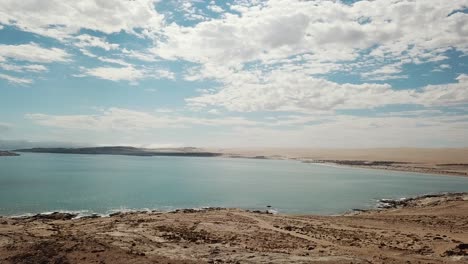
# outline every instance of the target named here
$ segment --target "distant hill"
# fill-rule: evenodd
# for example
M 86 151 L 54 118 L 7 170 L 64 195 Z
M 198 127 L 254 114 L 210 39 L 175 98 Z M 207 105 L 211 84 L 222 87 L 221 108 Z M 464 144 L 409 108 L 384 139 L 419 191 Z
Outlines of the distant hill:
M 8 140 L 0 139 L 0 150 L 11 151 L 15 149 L 39 148 L 78 148 L 89 147 L 93 147 L 96 145 L 92 145 L 84 143 L 75 143 L 63 141 L 39 141 L 17 140 Z
M 47 153 L 75 154 L 118 155 L 145 156 L 182 156 L 205 157 L 211 157 L 220 156 L 222 153 L 218 153 L 202 151 L 196 148 L 192 148 L 154 149 L 137 148 L 133 147 L 123 146 L 111 146 L 107 147 L 98 147 L 76 148 L 41 148 L 19 149 L 13 151 L 20 152 Z
M 19 156 L 19 154 L 7 151 L 0 151 L 0 156 Z

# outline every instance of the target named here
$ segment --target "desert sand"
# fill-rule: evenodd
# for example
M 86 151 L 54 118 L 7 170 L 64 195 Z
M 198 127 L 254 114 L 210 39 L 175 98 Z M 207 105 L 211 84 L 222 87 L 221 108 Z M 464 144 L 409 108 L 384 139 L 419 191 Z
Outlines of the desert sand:
M 305 148 L 301 149 L 279 148 L 265 148 L 261 149 L 247 148 L 231 148 L 229 149 L 210 149 L 209 151 L 220 153 L 227 157 L 263 158 L 268 159 L 289 159 L 315 163 L 329 163 L 341 165 L 379 169 L 428 173 L 449 175 L 468 176 L 468 148 L 384 148 L 362 149 L 317 149 Z
M 339 216 L 289 215 L 276 215 L 258 211 L 252 212 L 235 209 L 212 208 L 200 210 L 187 209 L 174 212 L 149 212 L 121 213 L 106 217 L 71 219 L 73 215 L 58 213 L 19 218 L 0 218 L 0 263 L 468 263 L 468 193 L 414 199 L 401 202 L 390 201 L 387 209 L 351 213 Z

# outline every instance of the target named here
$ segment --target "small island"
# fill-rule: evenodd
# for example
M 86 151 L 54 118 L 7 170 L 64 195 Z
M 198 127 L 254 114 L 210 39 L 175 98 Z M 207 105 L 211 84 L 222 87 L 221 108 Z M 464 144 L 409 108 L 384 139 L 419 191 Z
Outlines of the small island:
M 118 155 L 141 156 L 179 156 L 202 157 L 213 157 L 220 156 L 220 153 L 209 152 L 203 151 L 197 148 L 188 147 L 182 148 L 160 149 L 152 149 L 140 148 L 125 146 L 107 146 L 105 147 L 98 147 L 76 148 L 40 148 L 20 149 L 14 150 L 17 152 L 47 153 L 74 154 L 81 154 L 104 155 Z
M 3 156 L 19 156 L 19 154 L 13 152 L 7 151 L 0 151 L 0 157 Z

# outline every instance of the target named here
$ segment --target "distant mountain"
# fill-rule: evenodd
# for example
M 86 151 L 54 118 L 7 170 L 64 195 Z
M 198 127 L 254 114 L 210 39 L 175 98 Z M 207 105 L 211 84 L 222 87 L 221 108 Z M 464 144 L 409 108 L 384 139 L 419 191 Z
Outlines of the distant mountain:
M 119 155 L 144 156 L 183 156 L 206 157 L 211 157 L 220 156 L 221 153 L 208 152 L 195 148 L 175 148 L 171 149 L 167 148 L 163 149 L 151 149 L 139 148 L 124 146 L 111 146 L 107 147 L 98 147 L 76 148 L 41 148 L 19 149 L 13 151 L 18 152 L 50 153 L 73 154 L 90 154 Z
M 40 147 L 41 148 L 76 148 L 89 147 L 93 147 L 94 145 L 87 144 L 81 143 L 59 142 L 60 141 L 39 141 L 17 140 L 8 140 L 0 139 L 0 149 L 4 150 L 23 149 Z
M 0 151 L 0 156 L 19 156 L 19 154 L 7 151 Z

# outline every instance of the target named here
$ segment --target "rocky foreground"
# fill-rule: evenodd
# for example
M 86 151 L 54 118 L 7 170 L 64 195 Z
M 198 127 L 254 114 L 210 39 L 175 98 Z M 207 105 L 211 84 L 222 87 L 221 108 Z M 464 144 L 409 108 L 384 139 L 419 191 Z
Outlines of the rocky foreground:
M 74 215 L 58 213 L 21 218 L 0 218 L 0 263 L 468 263 L 468 193 L 437 196 L 430 196 L 399 201 L 382 201 L 386 209 L 361 212 L 340 216 L 296 216 L 274 215 L 263 212 L 251 212 L 234 209 L 181 210 L 169 213 L 156 212 L 148 213 L 123 213 L 101 218 L 95 217 L 72 219 Z

